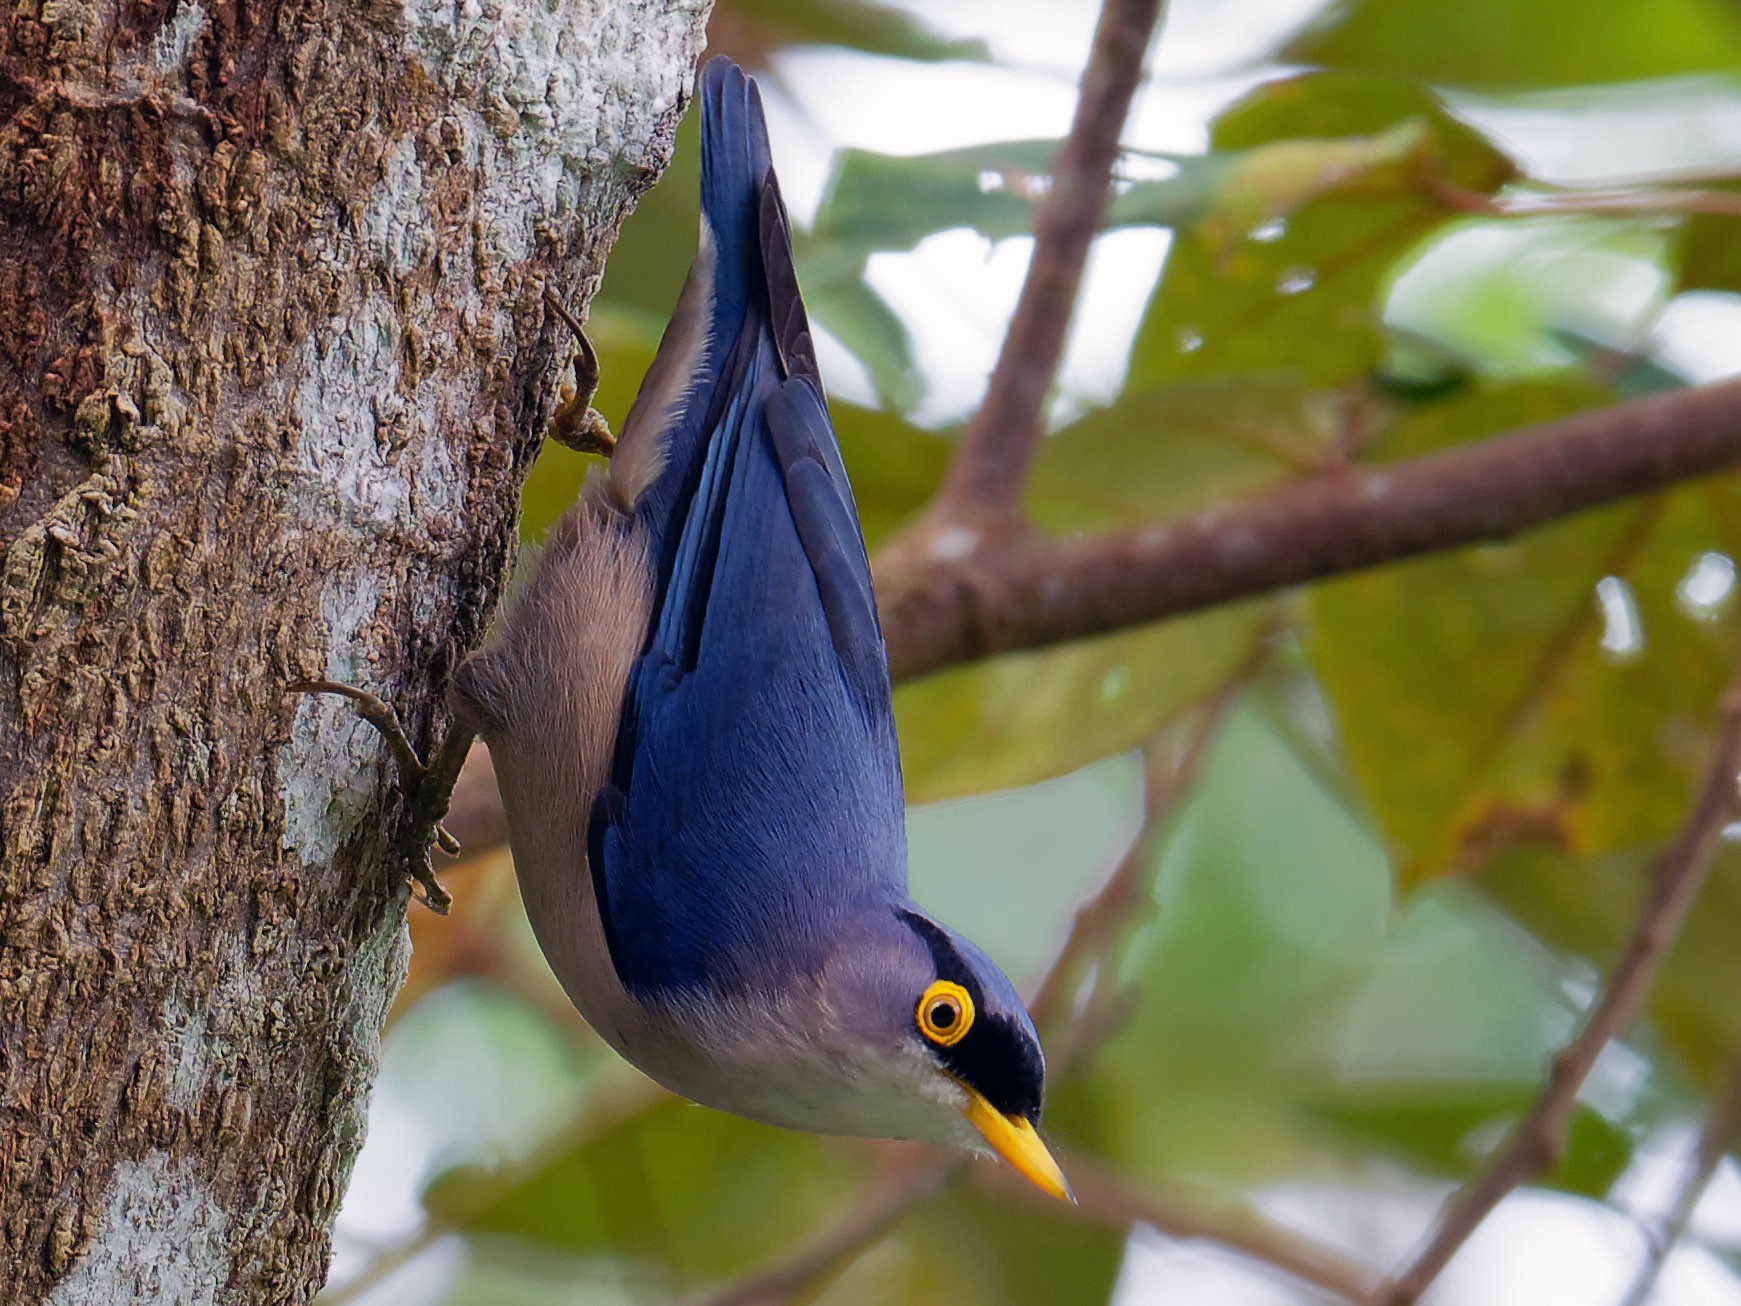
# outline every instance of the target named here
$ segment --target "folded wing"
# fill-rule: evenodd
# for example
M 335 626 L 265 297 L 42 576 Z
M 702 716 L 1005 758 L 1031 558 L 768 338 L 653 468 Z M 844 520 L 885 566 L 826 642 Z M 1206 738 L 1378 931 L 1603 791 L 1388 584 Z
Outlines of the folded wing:
M 593 804 L 588 856 L 613 960 L 623 981 L 643 997 L 702 987 L 740 988 L 746 975 L 815 965 L 840 915 L 905 895 L 904 813 L 886 662 L 858 518 L 826 409 L 792 263 L 789 229 L 771 168 L 758 93 L 736 66 L 716 58 L 702 74 L 704 250 L 712 262 L 708 328 L 698 373 L 660 432 L 658 472 L 635 509 L 653 545 L 658 572 L 654 619 L 647 646 L 632 671 L 609 782 Z

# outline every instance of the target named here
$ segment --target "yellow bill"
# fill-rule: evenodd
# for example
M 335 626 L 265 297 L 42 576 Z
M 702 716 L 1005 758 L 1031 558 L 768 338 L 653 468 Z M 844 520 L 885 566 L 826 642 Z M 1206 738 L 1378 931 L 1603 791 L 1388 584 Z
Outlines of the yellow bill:
M 1007 1116 L 995 1108 L 981 1095 L 964 1085 L 968 1101 L 963 1113 L 996 1153 L 1015 1170 L 1042 1191 L 1060 1200 L 1075 1203 L 1075 1198 L 1062 1171 L 1044 1144 L 1031 1122 L 1024 1118 Z

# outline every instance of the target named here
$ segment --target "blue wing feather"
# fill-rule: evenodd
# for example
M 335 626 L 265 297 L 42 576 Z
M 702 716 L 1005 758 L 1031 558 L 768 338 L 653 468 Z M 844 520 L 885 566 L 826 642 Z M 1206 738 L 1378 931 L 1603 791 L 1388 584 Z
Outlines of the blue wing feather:
M 767 400 L 768 429 L 784 471 L 788 502 L 807 557 L 811 565 L 833 645 L 847 687 L 867 718 L 890 712 L 888 672 L 867 557 L 855 508 L 821 394 L 807 379 L 788 380 Z
M 658 558 L 656 612 L 646 648 L 630 675 L 610 781 L 593 804 L 588 857 L 613 961 L 626 986 L 643 997 L 702 987 L 742 988 L 750 976 L 817 964 L 841 916 L 905 897 L 904 809 L 886 663 L 859 523 L 821 391 L 755 86 L 729 61 L 715 58 L 702 74 L 703 213 L 716 250 L 709 342 L 700 376 L 665 437 L 664 467 L 636 510 Z

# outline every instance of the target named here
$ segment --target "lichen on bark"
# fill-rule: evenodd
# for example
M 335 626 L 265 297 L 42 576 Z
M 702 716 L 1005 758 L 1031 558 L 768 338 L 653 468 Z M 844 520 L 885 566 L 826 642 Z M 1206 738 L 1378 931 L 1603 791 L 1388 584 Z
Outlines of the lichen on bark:
M 394 864 L 400 812 L 382 743 L 337 702 L 284 699 L 288 680 L 331 675 L 392 698 L 427 744 L 446 672 L 480 637 L 514 549 L 518 486 L 537 447 L 569 341 L 540 300 L 547 285 L 577 307 L 590 295 L 619 222 L 663 167 L 700 45 L 705 0 L 466 0 L 362 5 L 24 0 L 0 25 L 0 1274 L 7 1301 L 306 1301 L 324 1278 L 330 1224 L 361 1137 L 382 1019 L 404 972 L 406 887 Z

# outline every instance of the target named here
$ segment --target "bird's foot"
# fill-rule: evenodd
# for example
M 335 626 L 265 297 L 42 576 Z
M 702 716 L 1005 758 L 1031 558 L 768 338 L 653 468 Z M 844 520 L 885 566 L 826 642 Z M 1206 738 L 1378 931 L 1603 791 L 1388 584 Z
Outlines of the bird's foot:
M 338 695 L 354 701 L 362 718 L 381 733 L 394 754 L 402 789 L 415 817 L 401 844 L 407 871 L 414 885 L 414 894 L 433 912 L 445 916 L 453 899 L 435 875 L 430 849 L 434 845 L 450 856 L 458 856 L 460 844 L 441 824 L 448 811 L 454 785 L 473 739 L 473 732 L 459 725 L 452 726 L 426 764 L 407 736 L 392 706 L 377 696 L 353 686 L 326 680 L 307 680 L 286 685 L 287 692 Z
M 547 304 L 564 322 L 576 337 L 577 349 L 572 362 L 573 380 L 562 385 L 549 428 L 549 436 L 565 446 L 580 452 L 597 454 L 608 458 L 615 452 L 616 440 L 605 418 L 590 405 L 598 390 L 600 370 L 597 354 L 581 323 L 573 317 L 555 294 L 547 289 L 544 296 Z

